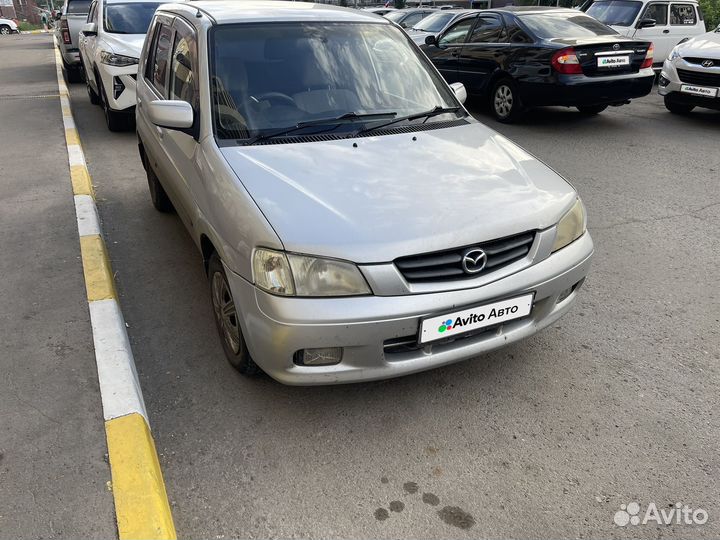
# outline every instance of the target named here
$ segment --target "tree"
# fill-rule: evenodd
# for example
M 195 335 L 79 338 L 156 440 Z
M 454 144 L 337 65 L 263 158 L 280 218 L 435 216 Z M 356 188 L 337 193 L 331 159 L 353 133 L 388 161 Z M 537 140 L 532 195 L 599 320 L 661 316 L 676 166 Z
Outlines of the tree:
M 720 0 L 700 0 L 700 5 L 705 17 L 705 23 L 708 31 L 714 30 L 716 28 L 720 25 Z

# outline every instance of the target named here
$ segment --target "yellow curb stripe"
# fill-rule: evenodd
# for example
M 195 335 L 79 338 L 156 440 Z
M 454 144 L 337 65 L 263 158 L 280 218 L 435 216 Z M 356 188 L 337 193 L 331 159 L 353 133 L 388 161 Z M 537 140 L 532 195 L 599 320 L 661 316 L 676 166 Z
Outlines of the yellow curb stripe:
M 94 193 L 88 169 L 85 165 L 73 165 L 70 167 L 70 171 L 73 193 L 75 195 L 89 195 L 94 198 Z
M 65 129 L 66 142 L 68 146 L 73 145 L 79 145 L 80 141 L 78 133 L 75 128 Z
M 81 252 L 87 295 L 89 302 L 108 299 L 117 299 L 114 283 L 112 271 L 103 240 L 99 235 L 93 235 L 80 237 Z
M 176 534 L 154 442 L 146 422 L 142 415 L 135 413 L 109 420 L 105 424 L 112 478 L 112 484 L 120 540 L 157 539 L 176 539 Z

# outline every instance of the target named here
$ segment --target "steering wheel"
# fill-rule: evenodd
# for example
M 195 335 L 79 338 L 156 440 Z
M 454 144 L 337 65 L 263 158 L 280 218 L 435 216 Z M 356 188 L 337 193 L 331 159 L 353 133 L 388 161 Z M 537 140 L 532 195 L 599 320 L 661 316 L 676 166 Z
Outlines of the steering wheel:
M 293 107 L 297 106 L 294 100 L 289 96 L 283 93 L 279 92 L 267 92 L 254 97 L 258 102 L 265 101 L 274 102 L 278 104 L 285 105 Z

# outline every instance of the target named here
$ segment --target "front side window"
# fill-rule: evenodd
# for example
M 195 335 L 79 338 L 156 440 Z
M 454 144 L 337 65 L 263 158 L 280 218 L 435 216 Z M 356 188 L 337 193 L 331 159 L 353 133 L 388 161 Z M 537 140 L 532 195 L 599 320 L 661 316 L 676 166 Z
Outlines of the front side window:
M 96 15 L 95 17 L 97 4 L 98 3 L 94 2 L 91 5 L 86 22 L 96 22 Z
M 416 50 L 403 32 L 393 25 L 373 23 L 296 23 L 223 25 L 211 30 L 210 37 L 211 90 L 216 138 L 242 144 L 244 140 L 311 122 L 313 127 L 303 133 L 329 133 L 334 135 L 382 121 L 397 119 L 437 108 L 454 108 L 458 103 L 447 86 L 431 67 L 427 58 Z M 422 119 L 430 123 L 458 116 L 453 112 Z
M 655 20 L 657 26 L 663 26 L 667 25 L 668 15 L 668 4 L 662 3 L 655 3 L 648 5 L 642 18 L 652 19 Z
M 564 38 L 577 38 L 610 35 L 617 35 L 616 31 L 591 17 L 581 13 L 573 12 L 554 13 L 548 12 L 548 14 L 542 13 L 529 14 L 520 16 L 520 20 L 538 37 L 543 39 Z
M 495 43 L 499 41 L 503 30 L 503 26 L 501 21 L 498 17 L 483 16 L 479 17 L 470 37 L 469 42 L 474 43 Z
M 443 46 L 457 44 L 461 44 L 465 42 L 468 34 L 475 21 L 475 17 L 466 19 L 459 22 L 452 26 L 440 39 L 438 45 Z
M 156 9 L 160 4 L 160 2 L 133 2 L 131 3 L 111 3 L 105 5 L 104 22 L 105 31 L 110 33 L 121 34 L 146 34 Z
M 164 23 L 159 25 L 156 38 L 151 56 L 152 62 L 149 67 L 150 71 L 150 80 L 155 87 L 162 95 L 166 95 L 166 84 L 170 50 L 171 46 L 172 30 L 170 25 Z
M 412 27 L 423 19 L 424 15 L 421 11 L 407 16 L 401 23 L 404 28 L 408 28 Z
M 671 4 L 670 9 L 670 21 L 671 25 L 695 25 L 697 21 L 693 5 L 689 4 Z
M 633 24 L 642 6 L 642 2 L 633 0 L 602 0 L 594 2 L 588 9 L 586 13 L 590 16 L 609 26 L 619 26 L 628 27 Z
M 196 98 L 197 41 L 192 31 L 181 25 L 176 31 L 175 42 L 172 55 L 169 96 L 173 99 L 185 101 L 195 106 Z

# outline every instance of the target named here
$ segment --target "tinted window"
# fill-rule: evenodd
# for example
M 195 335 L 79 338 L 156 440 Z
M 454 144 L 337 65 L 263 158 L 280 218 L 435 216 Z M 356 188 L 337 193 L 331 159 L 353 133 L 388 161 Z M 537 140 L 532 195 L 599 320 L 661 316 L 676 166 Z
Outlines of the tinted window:
M 693 5 L 687 4 L 671 4 L 670 9 L 670 21 L 671 25 L 693 25 L 697 22 Z
M 439 45 L 459 44 L 464 43 L 471 28 L 475 21 L 475 17 L 463 20 L 450 27 L 450 28 L 439 41 Z
M 413 26 L 417 23 L 424 18 L 424 14 L 422 12 L 418 12 L 407 16 L 402 22 L 401 25 L 408 28 Z
M 510 43 L 533 43 L 533 39 L 528 36 L 526 32 L 519 27 L 511 25 L 507 28 L 507 32 L 508 36 L 507 41 Z
M 106 32 L 120 34 L 145 34 L 148 28 L 156 9 L 161 4 L 158 2 L 147 2 L 138 3 L 134 2 L 132 3 L 120 3 L 106 4 L 104 25 Z
M 612 29 L 589 16 L 582 14 L 569 12 L 551 13 L 521 15 L 520 19 L 537 37 L 546 39 L 559 38 L 571 38 L 590 37 L 602 35 L 616 35 L 617 33 Z
M 170 86 L 169 93 L 170 99 L 175 99 L 185 101 L 195 106 L 196 88 L 197 44 L 194 34 L 188 29 L 181 25 L 176 31 L 175 42 L 172 56 Z
M 171 27 L 165 24 L 161 24 L 157 33 L 157 38 L 154 44 L 152 56 L 151 75 L 151 80 L 155 87 L 164 95 L 166 94 L 166 85 L 168 64 L 172 33 Z
M 426 17 L 412 27 L 417 30 L 423 30 L 429 32 L 439 32 L 452 20 L 455 15 L 450 13 L 436 13 Z
M 91 2 L 90 0 L 75 0 L 68 3 L 67 10 L 67 14 L 79 15 L 88 14 Z
M 495 17 L 482 16 L 479 17 L 470 37 L 469 42 L 476 43 L 494 43 L 499 41 L 503 28 L 501 21 Z
M 396 22 L 401 19 L 406 15 L 406 12 L 399 10 L 395 11 L 391 11 L 385 14 L 384 17 L 394 22 Z
M 235 140 L 294 126 L 301 122 L 331 119 L 348 113 L 365 114 L 386 114 L 391 119 L 433 109 L 437 106 L 450 107 L 456 104 L 446 84 L 431 68 L 426 56 L 415 49 L 401 30 L 391 25 L 346 23 L 293 22 L 217 26 L 210 34 L 211 90 L 216 135 L 220 139 Z M 341 133 L 357 129 L 371 120 L 361 120 L 338 123 L 328 120 L 305 130 L 304 133 Z M 447 114 L 428 119 L 428 123 L 447 120 Z
M 595 1 L 586 12 L 590 16 L 608 25 L 625 26 L 631 26 L 635 20 L 642 6 L 641 2 L 630 0 L 614 0 L 604 1 Z
M 668 4 L 661 4 L 655 3 L 648 6 L 642 18 L 648 18 L 656 20 L 656 25 L 661 26 L 667 25 Z
M 86 22 L 97 22 L 96 11 L 97 6 L 96 2 L 93 2 L 90 8 Z

